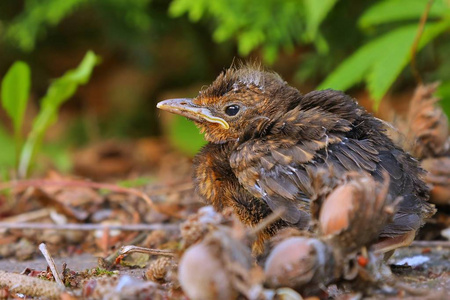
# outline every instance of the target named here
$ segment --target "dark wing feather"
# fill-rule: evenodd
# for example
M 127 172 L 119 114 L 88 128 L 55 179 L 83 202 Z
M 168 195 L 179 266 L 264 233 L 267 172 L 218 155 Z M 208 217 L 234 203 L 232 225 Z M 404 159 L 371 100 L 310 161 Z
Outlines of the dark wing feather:
M 402 178 L 403 174 L 404 174 L 403 170 L 396 157 L 392 151 L 381 151 L 379 157 L 380 155 L 380 164 L 382 168 L 388 172 L 391 178 L 396 180 L 397 181 Z
M 350 155 L 346 155 L 347 152 L 348 154 L 348 148 L 344 146 L 341 147 L 345 149 L 336 149 L 336 147 L 332 147 L 336 150 L 333 151 L 334 155 L 342 166 L 348 171 L 353 170 L 360 170 L 360 166 L 357 163 Z
M 416 195 L 410 194 L 402 197 L 404 198 L 398 211 L 393 218 L 393 222 L 387 225 L 381 232 L 380 236 L 385 237 L 390 237 L 406 233 L 410 231 L 419 229 L 421 225 L 422 221 L 420 215 L 417 214 L 417 208 L 414 204 L 417 202 Z

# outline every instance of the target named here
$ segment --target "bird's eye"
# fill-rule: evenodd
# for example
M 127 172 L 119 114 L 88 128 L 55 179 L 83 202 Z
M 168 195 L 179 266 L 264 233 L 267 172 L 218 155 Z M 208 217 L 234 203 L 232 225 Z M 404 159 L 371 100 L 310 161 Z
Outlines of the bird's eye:
M 240 107 L 239 106 L 234 104 L 235 105 L 230 105 L 225 108 L 225 113 L 229 116 L 233 116 L 237 115 L 240 109 Z

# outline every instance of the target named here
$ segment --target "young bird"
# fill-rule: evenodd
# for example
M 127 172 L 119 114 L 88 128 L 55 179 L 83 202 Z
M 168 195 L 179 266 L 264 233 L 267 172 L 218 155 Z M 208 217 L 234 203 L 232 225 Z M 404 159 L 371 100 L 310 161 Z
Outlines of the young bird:
M 429 192 L 420 177 L 422 172 L 416 160 L 399 148 L 385 135 L 381 122 L 370 114 L 353 99 L 341 92 L 332 90 L 315 91 L 304 95 L 281 79 L 277 74 L 252 66 L 244 66 L 237 68 L 231 68 L 219 75 L 217 79 L 194 99 L 174 99 L 158 102 L 158 108 L 187 117 L 195 122 L 209 142 L 197 155 L 194 162 L 194 176 L 197 192 L 218 211 L 231 206 L 244 224 L 253 226 L 277 209 L 283 209 L 281 219 L 262 232 L 254 246 L 254 252 L 261 253 L 264 241 L 282 227 L 289 226 L 307 229 L 310 219 L 309 205 L 313 192 L 311 187 L 313 172 L 319 168 L 332 168 L 337 177 L 351 170 L 368 173 L 377 181 L 383 181 L 383 172 L 387 171 L 390 177 L 389 198 L 403 197 L 392 220 L 379 234 L 385 252 L 409 244 L 413 239 L 417 230 L 435 211 L 433 206 L 427 202 Z

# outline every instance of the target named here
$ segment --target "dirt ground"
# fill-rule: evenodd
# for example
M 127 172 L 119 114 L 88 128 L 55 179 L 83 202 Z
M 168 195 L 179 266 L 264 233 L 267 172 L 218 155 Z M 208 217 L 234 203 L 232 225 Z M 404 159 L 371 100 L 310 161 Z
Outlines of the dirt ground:
M 430 296 L 435 295 L 436 297 L 443 296 L 443 298 L 450 297 L 450 247 L 432 247 L 434 248 L 422 247 L 410 247 L 397 250 L 393 257 L 389 260 L 389 264 L 393 265 L 391 269 L 398 279 L 406 283 L 410 286 L 421 290 L 425 294 L 422 296 Z
M 381 295 L 373 299 L 395 299 L 399 298 L 406 299 L 448 299 L 450 296 L 450 248 L 441 246 L 429 247 L 417 247 L 413 246 L 408 248 L 398 249 L 388 262 L 391 266 L 391 270 L 395 275 L 396 280 L 412 291 L 409 296 L 404 298 L 400 294 L 390 297 L 386 295 Z M 62 268 L 62 264 L 66 263 L 71 270 L 80 271 L 97 267 L 97 257 L 91 254 L 82 254 L 69 257 L 63 257 L 55 258 L 55 262 L 58 268 Z M 45 270 L 47 266 L 46 262 L 44 258 L 35 258 L 37 259 L 26 261 L 18 261 L 14 259 L 4 259 L 0 260 L 0 270 L 19 273 L 28 268 L 39 270 Z M 137 278 L 142 278 L 146 268 L 131 268 L 121 267 L 118 271 L 120 275 L 127 275 Z
M 95 255 L 85 253 L 85 254 L 70 256 L 72 257 L 54 257 L 55 264 L 60 272 L 63 264 L 66 263 L 68 268 L 74 271 L 81 271 L 98 267 L 98 257 L 94 256 Z M 28 268 L 40 271 L 46 270 L 47 264 L 43 257 L 27 261 L 18 261 L 14 259 L 0 259 L 0 270 L 9 272 L 20 273 Z M 138 278 L 142 278 L 144 274 L 146 268 L 134 268 L 120 267 L 119 271 L 119 275 L 128 275 L 132 277 Z

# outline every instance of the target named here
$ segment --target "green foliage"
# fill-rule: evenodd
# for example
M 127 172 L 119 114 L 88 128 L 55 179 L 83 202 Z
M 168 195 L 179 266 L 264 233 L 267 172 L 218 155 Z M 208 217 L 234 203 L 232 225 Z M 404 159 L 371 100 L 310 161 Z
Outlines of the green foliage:
M 329 11 L 338 0 L 317 1 L 313 0 L 250 0 L 246 1 L 236 0 L 217 0 L 213 1 L 203 0 L 196 1 L 184 0 L 173 0 L 168 11 L 172 17 L 177 17 L 187 13 L 191 21 L 196 22 L 203 18 L 210 18 L 214 20 L 216 26 L 212 37 L 219 43 L 236 37 L 239 54 L 245 56 L 258 47 L 262 47 L 264 58 L 269 63 L 273 63 L 281 49 L 291 49 L 302 41 L 313 42 L 322 49 L 326 49 L 323 45 L 323 40 L 318 33 L 319 26 Z
M 41 108 L 33 123 L 33 126 L 23 146 L 21 144 L 22 139 L 21 132 L 25 110 L 29 96 L 30 82 L 30 71 L 28 65 L 23 62 L 16 62 L 9 70 L 2 81 L 2 103 L 5 110 L 13 121 L 15 141 L 13 143 L 11 138 L 4 129 L 0 127 L 0 142 L 2 149 L 0 156 L 0 166 L 12 166 L 11 161 L 18 160 L 18 173 L 20 177 L 25 177 L 27 174 L 36 154 L 40 149 L 41 143 L 46 131 L 50 125 L 56 121 L 59 108 L 62 104 L 74 94 L 78 86 L 87 83 L 92 72 L 93 67 L 98 63 L 99 59 L 93 52 L 89 51 L 77 68 L 67 72 L 61 77 L 53 81 L 46 94 L 41 101 Z M 52 153 L 52 158 L 59 161 L 59 165 L 68 166 L 68 160 L 66 155 L 58 155 L 59 151 L 55 151 L 55 147 L 46 146 L 46 152 Z
M 423 14 L 427 0 L 386 0 L 384 1 L 380 1 L 372 6 L 372 7 L 363 13 L 359 20 L 359 26 L 363 29 L 365 29 L 383 24 L 401 21 L 413 21 L 417 22 L 421 15 Z M 442 17 L 443 13 L 447 8 L 447 6 L 444 2 L 444 0 L 435 0 L 429 11 L 429 18 L 438 18 Z
M 72 159 L 70 153 L 66 150 L 68 150 L 67 143 L 64 141 L 52 141 L 52 143 L 44 143 L 40 151 L 43 156 L 51 159 L 51 166 L 54 166 L 58 171 L 63 172 L 69 172 L 72 168 L 73 164 Z M 48 168 L 48 164 L 46 165 L 38 164 L 40 165 L 36 165 L 36 169 L 40 171 L 46 171 L 46 168 Z
M 67 17 L 82 7 L 92 7 L 95 9 L 105 9 L 105 5 L 113 8 L 112 10 L 118 12 L 128 25 L 137 29 L 149 29 L 149 18 L 145 10 L 150 0 L 63 0 L 47 0 L 43 1 L 39 0 L 25 0 L 24 10 L 6 26 L 4 37 L 7 40 L 17 45 L 22 51 L 30 51 L 34 49 L 36 41 L 40 36 L 44 35 L 47 28 L 55 26 Z
M 13 120 L 14 128 L 19 130 L 22 124 L 30 89 L 30 70 L 27 64 L 21 61 L 17 61 L 10 68 L 2 81 L 2 104 L 9 116 Z
M 78 86 L 87 83 L 94 67 L 99 62 L 99 58 L 90 50 L 85 56 L 79 66 L 75 69 L 67 71 L 63 76 L 53 81 L 46 94 L 41 101 L 41 107 L 39 113 L 34 120 L 32 128 L 22 149 L 19 162 L 18 173 L 21 178 L 27 176 L 30 166 L 41 145 L 42 140 L 48 127 L 56 121 L 59 108 L 66 101 L 74 94 Z
M 411 48 L 417 32 L 417 25 L 411 25 L 399 28 L 384 35 L 368 43 L 360 48 L 350 57 L 346 60 L 331 74 L 326 79 L 318 88 L 320 89 L 329 88 L 340 90 L 345 90 L 365 79 L 372 97 L 376 100 L 375 104 L 376 106 L 403 69 L 410 60 Z M 440 22 L 427 25 L 418 48 L 419 50 L 434 38 L 449 28 L 450 24 L 447 22 Z
M 7 175 L 6 172 L 10 169 L 14 167 L 15 155 L 15 147 L 14 140 L 2 126 L 0 126 L 0 143 L 1 147 L 0 156 L 0 180 Z
M 218 43 L 235 37 L 240 55 L 246 56 L 253 50 L 261 46 L 266 62 L 274 62 L 281 49 L 291 49 L 297 44 L 313 42 L 320 54 L 328 53 L 330 47 L 325 37 L 319 30 L 320 26 L 326 19 L 336 4 L 337 0 L 284 0 L 280 1 L 270 0 L 261 1 L 251 0 L 246 1 L 234 0 L 201 1 L 173 0 L 168 13 L 175 17 L 187 13 L 191 21 L 195 22 L 204 19 L 212 19 L 215 26 L 213 36 Z M 417 36 L 419 20 L 426 8 L 428 0 L 385 0 L 376 2 L 361 14 L 358 23 L 361 29 L 372 34 L 381 30 L 382 34 L 371 38 L 342 63 L 325 80 L 319 87 L 345 90 L 364 80 L 371 95 L 375 101 L 375 108 L 411 59 L 411 52 Z M 430 10 L 428 23 L 417 47 L 417 52 L 450 28 L 450 3 L 445 0 L 435 0 Z M 314 73 L 306 71 L 300 74 L 312 75 Z
M 107 270 L 99 267 L 96 268 L 91 271 L 96 275 L 100 276 L 104 275 L 108 276 L 112 276 L 118 273 L 115 273 L 117 272 Z
M 425 9 L 428 0 L 416 0 L 412 1 L 400 0 L 385 0 L 374 5 L 362 15 L 359 21 L 360 25 L 365 28 L 385 23 L 412 19 L 414 24 L 401 26 L 369 41 L 348 58 L 320 84 L 319 89 L 330 88 L 345 90 L 364 80 L 371 95 L 375 99 L 375 109 L 385 94 L 411 59 L 411 50 L 418 31 L 417 23 Z M 436 20 L 428 22 L 418 45 L 418 51 L 442 33 L 450 29 L 450 7 L 439 0 L 431 12 L 432 17 L 440 17 Z M 411 8 L 405 9 L 407 3 L 411 3 Z
M 169 124 L 169 139 L 171 143 L 183 152 L 191 156 L 194 156 L 206 142 L 203 137 L 199 132 L 194 123 L 181 116 L 174 116 L 173 120 Z
M 27 64 L 21 61 L 18 61 L 12 65 L 5 76 L 2 81 L 1 93 L 2 105 L 6 112 L 13 122 L 16 152 L 16 161 L 22 144 L 21 135 L 22 125 L 26 107 L 29 96 L 31 79 L 30 70 Z
M 33 50 L 38 34 L 48 26 L 54 26 L 59 23 L 62 19 L 68 15 L 81 5 L 89 1 L 85 0 L 66 0 L 62 1 L 58 0 L 46 0 L 45 2 L 34 0 L 27 0 L 25 3 L 25 8 L 23 13 L 7 27 L 5 38 L 16 42 L 19 47 L 26 51 Z
M 324 20 L 327 15 L 333 7 L 336 4 L 337 0 L 325 0 L 321 1 L 313 0 L 304 0 L 304 3 L 306 11 L 306 30 L 305 35 L 308 40 L 314 41 L 318 35 L 319 26 Z M 329 48 L 319 41 L 324 41 L 321 37 L 315 41 L 319 51 L 327 52 Z

